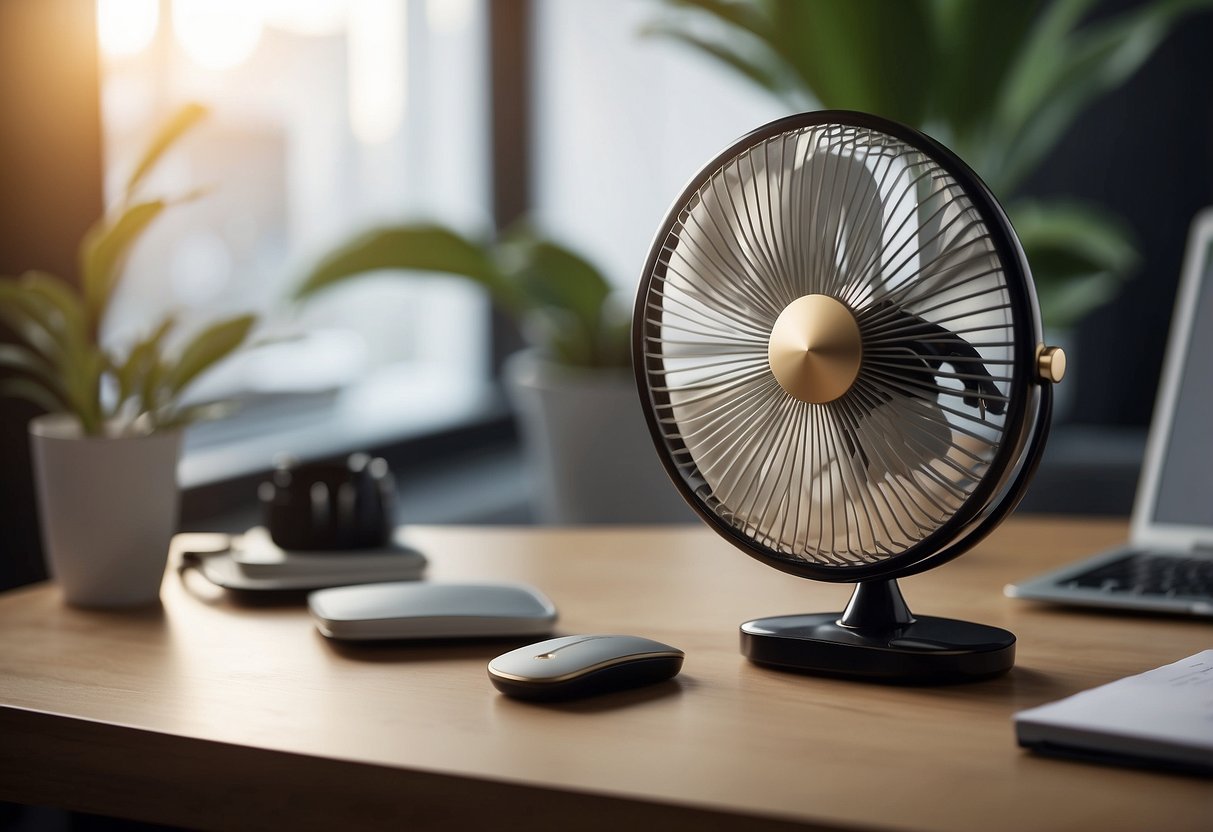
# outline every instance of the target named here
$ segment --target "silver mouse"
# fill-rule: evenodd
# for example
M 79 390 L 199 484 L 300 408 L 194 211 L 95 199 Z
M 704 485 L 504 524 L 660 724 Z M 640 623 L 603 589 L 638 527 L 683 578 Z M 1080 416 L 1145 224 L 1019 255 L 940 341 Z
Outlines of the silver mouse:
M 490 660 L 487 673 L 495 687 L 504 694 L 520 699 L 547 700 L 576 698 L 663 681 L 673 677 L 680 671 L 685 655 L 683 651 L 655 640 L 629 635 L 576 635 L 551 639 L 513 650 Z

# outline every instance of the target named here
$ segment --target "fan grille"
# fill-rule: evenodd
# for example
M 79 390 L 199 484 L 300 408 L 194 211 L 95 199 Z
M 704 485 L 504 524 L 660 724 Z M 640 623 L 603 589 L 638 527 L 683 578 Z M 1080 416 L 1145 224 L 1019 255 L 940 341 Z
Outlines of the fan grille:
M 989 228 L 961 183 L 930 155 L 890 134 L 866 126 L 826 123 L 788 130 L 753 143 L 725 160 L 683 201 L 662 239 L 638 305 L 643 348 L 643 372 L 657 432 L 678 474 L 700 505 L 735 532 L 784 558 L 825 567 L 865 566 L 900 555 L 949 523 L 973 495 L 1006 437 L 1010 397 L 1015 380 L 1016 306 Z M 858 327 L 863 352 L 853 381 L 841 396 L 825 402 L 806 401 L 783 388 L 767 357 L 773 327 L 785 308 L 808 295 L 823 295 L 846 306 Z

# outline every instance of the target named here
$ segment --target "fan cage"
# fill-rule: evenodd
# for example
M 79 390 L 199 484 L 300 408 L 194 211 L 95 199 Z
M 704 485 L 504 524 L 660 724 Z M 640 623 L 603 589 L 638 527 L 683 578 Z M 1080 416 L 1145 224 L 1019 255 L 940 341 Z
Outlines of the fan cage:
M 729 147 L 695 176 L 671 208 L 651 249 L 637 297 L 633 330 L 634 367 L 652 437 L 664 466 L 684 498 L 711 527 L 747 553 L 779 569 L 819 580 L 850 581 L 912 574 L 963 552 L 991 525 L 987 520 L 1018 500 L 1026 460 L 1034 461 L 1044 431 L 1033 431 L 1031 413 L 1040 414 L 1042 397 L 1031 370 L 1041 332 L 1036 302 L 1023 253 L 1004 213 L 979 178 L 946 148 L 922 134 L 892 122 L 859 113 L 828 111 L 789 117 L 760 128 Z M 672 253 L 688 243 L 680 234 L 695 210 L 702 210 L 707 184 L 727 178 L 729 167 L 736 166 L 740 177 L 741 159 L 749 155 L 750 172 L 755 176 L 753 151 L 775 140 L 812 133 L 842 142 L 861 135 L 887 143 L 890 154 L 904 156 L 905 147 L 920 155 L 926 169 L 940 171 L 965 202 L 965 207 L 985 229 L 981 237 L 1001 275 L 1007 337 L 1007 370 L 998 394 L 980 398 L 980 414 L 984 420 L 986 401 L 1003 400 L 1004 409 L 996 440 L 990 443 L 988 456 L 972 469 L 972 485 L 950 503 L 936 523 L 915 538 L 862 557 L 831 557 L 832 552 L 793 552 L 743 521 L 715 496 L 710 474 L 704 474 L 679 430 L 669 428 L 680 390 L 666 382 L 677 358 L 653 349 L 668 333 L 663 303 L 653 303 L 656 291 L 668 285 Z M 844 286 L 821 287 L 826 294 L 842 297 L 860 320 L 882 314 L 879 309 L 864 310 L 854 294 L 847 296 Z M 765 328 L 757 326 L 748 335 L 757 347 L 761 342 Z M 788 284 L 783 298 L 794 297 L 806 287 Z M 791 407 L 814 413 L 822 406 L 797 402 Z M 870 372 L 875 359 L 870 351 L 863 362 Z M 885 379 L 888 384 L 914 384 L 911 380 Z M 865 335 L 865 350 L 871 351 L 875 342 Z M 767 266 L 778 259 L 769 249 Z M 768 384 L 770 396 L 779 397 L 779 391 Z M 742 293 L 753 287 L 733 286 Z M 764 302 L 750 293 L 750 302 Z M 778 303 L 766 315 L 778 312 Z

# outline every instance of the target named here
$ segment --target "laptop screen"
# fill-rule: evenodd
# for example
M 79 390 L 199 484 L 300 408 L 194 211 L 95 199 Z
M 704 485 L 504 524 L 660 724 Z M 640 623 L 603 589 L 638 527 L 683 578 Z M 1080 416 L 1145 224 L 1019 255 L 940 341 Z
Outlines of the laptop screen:
M 1181 361 L 1170 431 L 1162 454 L 1152 521 L 1159 523 L 1213 528 L 1213 234 L 1205 234 L 1199 262 L 1194 310 L 1180 310 L 1193 316 L 1186 344 L 1182 344 L 1181 355 L 1168 358 Z M 1155 420 L 1161 418 L 1163 414 L 1155 413 Z M 1180 325 L 1177 319 L 1171 326 Z

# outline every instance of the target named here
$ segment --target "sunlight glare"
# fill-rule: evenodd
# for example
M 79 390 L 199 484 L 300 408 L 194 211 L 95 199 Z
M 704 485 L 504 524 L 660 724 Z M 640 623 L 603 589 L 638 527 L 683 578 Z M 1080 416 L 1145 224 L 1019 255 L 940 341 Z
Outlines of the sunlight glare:
M 266 25 L 298 36 L 317 37 L 337 34 L 345 28 L 348 0 L 262 0 Z
M 392 0 L 354 0 L 350 7 L 348 38 L 349 72 L 348 76 L 349 115 L 351 128 L 356 138 L 364 144 L 384 143 L 393 136 L 402 124 L 406 109 L 407 83 L 407 18 L 406 5 Z
M 159 23 L 159 11 L 158 0 L 98 0 L 96 9 L 98 37 L 101 49 L 108 57 L 115 58 L 135 55 L 147 48 L 155 36 Z
M 188 56 L 201 67 L 211 70 L 230 69 L 246 61 L 256 49 L 262 35 L 262 19 L 256 4 L 234 0 L 173 0 L 173 27 L 176 38 Z

